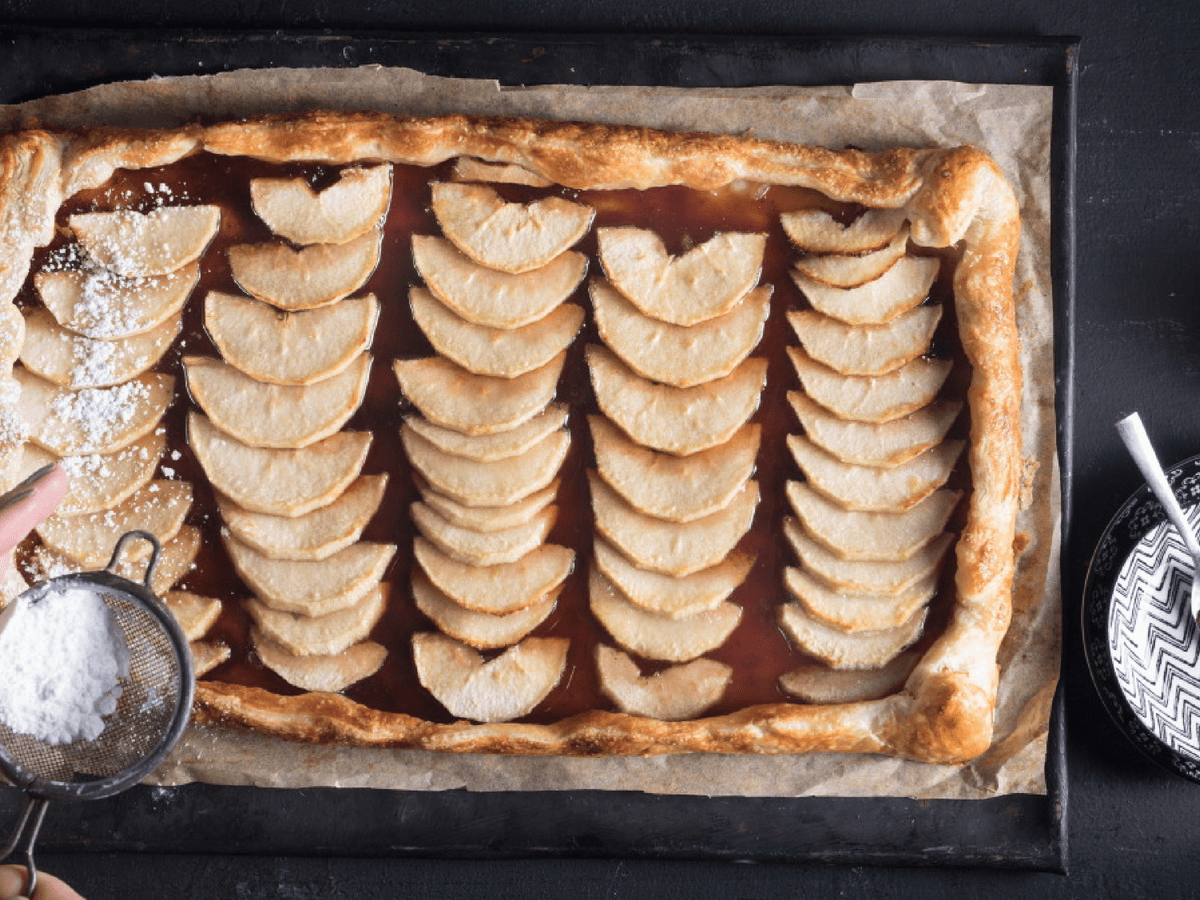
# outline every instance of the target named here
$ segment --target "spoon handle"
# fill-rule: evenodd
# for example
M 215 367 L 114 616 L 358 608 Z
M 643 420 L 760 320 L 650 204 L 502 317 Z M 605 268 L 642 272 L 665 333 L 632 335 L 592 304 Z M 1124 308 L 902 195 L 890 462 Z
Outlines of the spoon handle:
M 1189 553 L 1196 559 L 1200 559 L 1200 545 L 1171 488 L 1138 414 L 1134 413 L 1115 423 L 1119 434 L 1132 457 L 1155 496 L 1163 506 L 1169 519 L 1181 536 Z

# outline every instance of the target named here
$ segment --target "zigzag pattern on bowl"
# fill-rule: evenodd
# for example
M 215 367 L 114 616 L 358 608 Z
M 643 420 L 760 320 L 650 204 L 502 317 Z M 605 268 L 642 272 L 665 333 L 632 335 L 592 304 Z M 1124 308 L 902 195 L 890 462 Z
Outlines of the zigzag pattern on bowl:
M 1141 722 L 1175 752 L 1200 761 L 1200 631 L 1188 612 L 1193 563 L 1176 531 L 1166 523 L 1150 531 L 1127 557 L 1115 582 L 1109 614 L 1108 627 L 1112 666 L 1128 704 Z M 1188 521 L 1194 524 L 1200 517 L 1200 506 L 1187 510 Z

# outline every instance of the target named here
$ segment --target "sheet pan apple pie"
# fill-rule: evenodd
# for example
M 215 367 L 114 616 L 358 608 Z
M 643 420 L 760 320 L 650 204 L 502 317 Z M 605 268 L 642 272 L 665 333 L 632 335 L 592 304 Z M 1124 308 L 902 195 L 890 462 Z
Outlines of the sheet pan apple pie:
M 139 527 L 164 543 L 153 585 L 187 628 L 199 672 L 196 719 L 295 739 L 456 751 L 583 755 L 679 752 L 872 752 L 934 762 L 963 762 L 990 745 L 999 645 L 1010 619 L 1020 450 L 1020 374 L 1012 285 L 1020 217 L 995 164 L 973 148 L 834 151 L 734 137 L 515 119 L 312 113 L 160 130 L 26 128 L 1 142 L 0 487 L 53 460 L 72 478 L 64 506 L 19 548 L 8 593 L 44 576 L 105 565 L 118 535 Z

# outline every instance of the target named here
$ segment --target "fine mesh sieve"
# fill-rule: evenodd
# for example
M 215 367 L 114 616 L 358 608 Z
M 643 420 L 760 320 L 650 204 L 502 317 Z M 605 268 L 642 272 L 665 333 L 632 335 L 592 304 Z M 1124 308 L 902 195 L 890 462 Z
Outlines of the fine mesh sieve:
M 115 620 L 129 650 L 129 675 L 120 679 L 122 690 L 115 712 L 104 716 L 105 729 L 96 737 L 58 746 L 13 730 L 0 721 L 0 773 L 26 793 L 27 801 L 10 842 L 0 853 L 0 860 L 20 852 L 30 876 L 25 896 L 34 891 L 37 876 L 32 850 L 49 800 L 65 799 L 98 799 L 115 794 L 139 782 L 155 769 L 179 738 L 190 716 L 194 683 L 190 651 L 179 624 L 149 587 L 161 548 L 155 536 L 135 530 L 121 537 L 105 570 L 61 576 L 31 589 L 12 602 L 35 604 L 49 596 L 68 591 L 85 591 L 101 598 Z M 141 585 L 115 574 L 126 543 L 137 538 L 149 542 L 151 551 Z

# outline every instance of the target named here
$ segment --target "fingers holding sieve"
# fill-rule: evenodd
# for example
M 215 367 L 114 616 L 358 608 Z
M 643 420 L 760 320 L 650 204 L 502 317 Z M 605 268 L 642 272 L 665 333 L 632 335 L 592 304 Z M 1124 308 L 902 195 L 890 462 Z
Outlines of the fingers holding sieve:
M 62 499 L 67 487 L 67 477 L 60 467 L 52 465 L 38 470 L 12 489 L 0 496 L 0 573 L 7 563 L 7 556 L 32 529 L 49 516 Z

